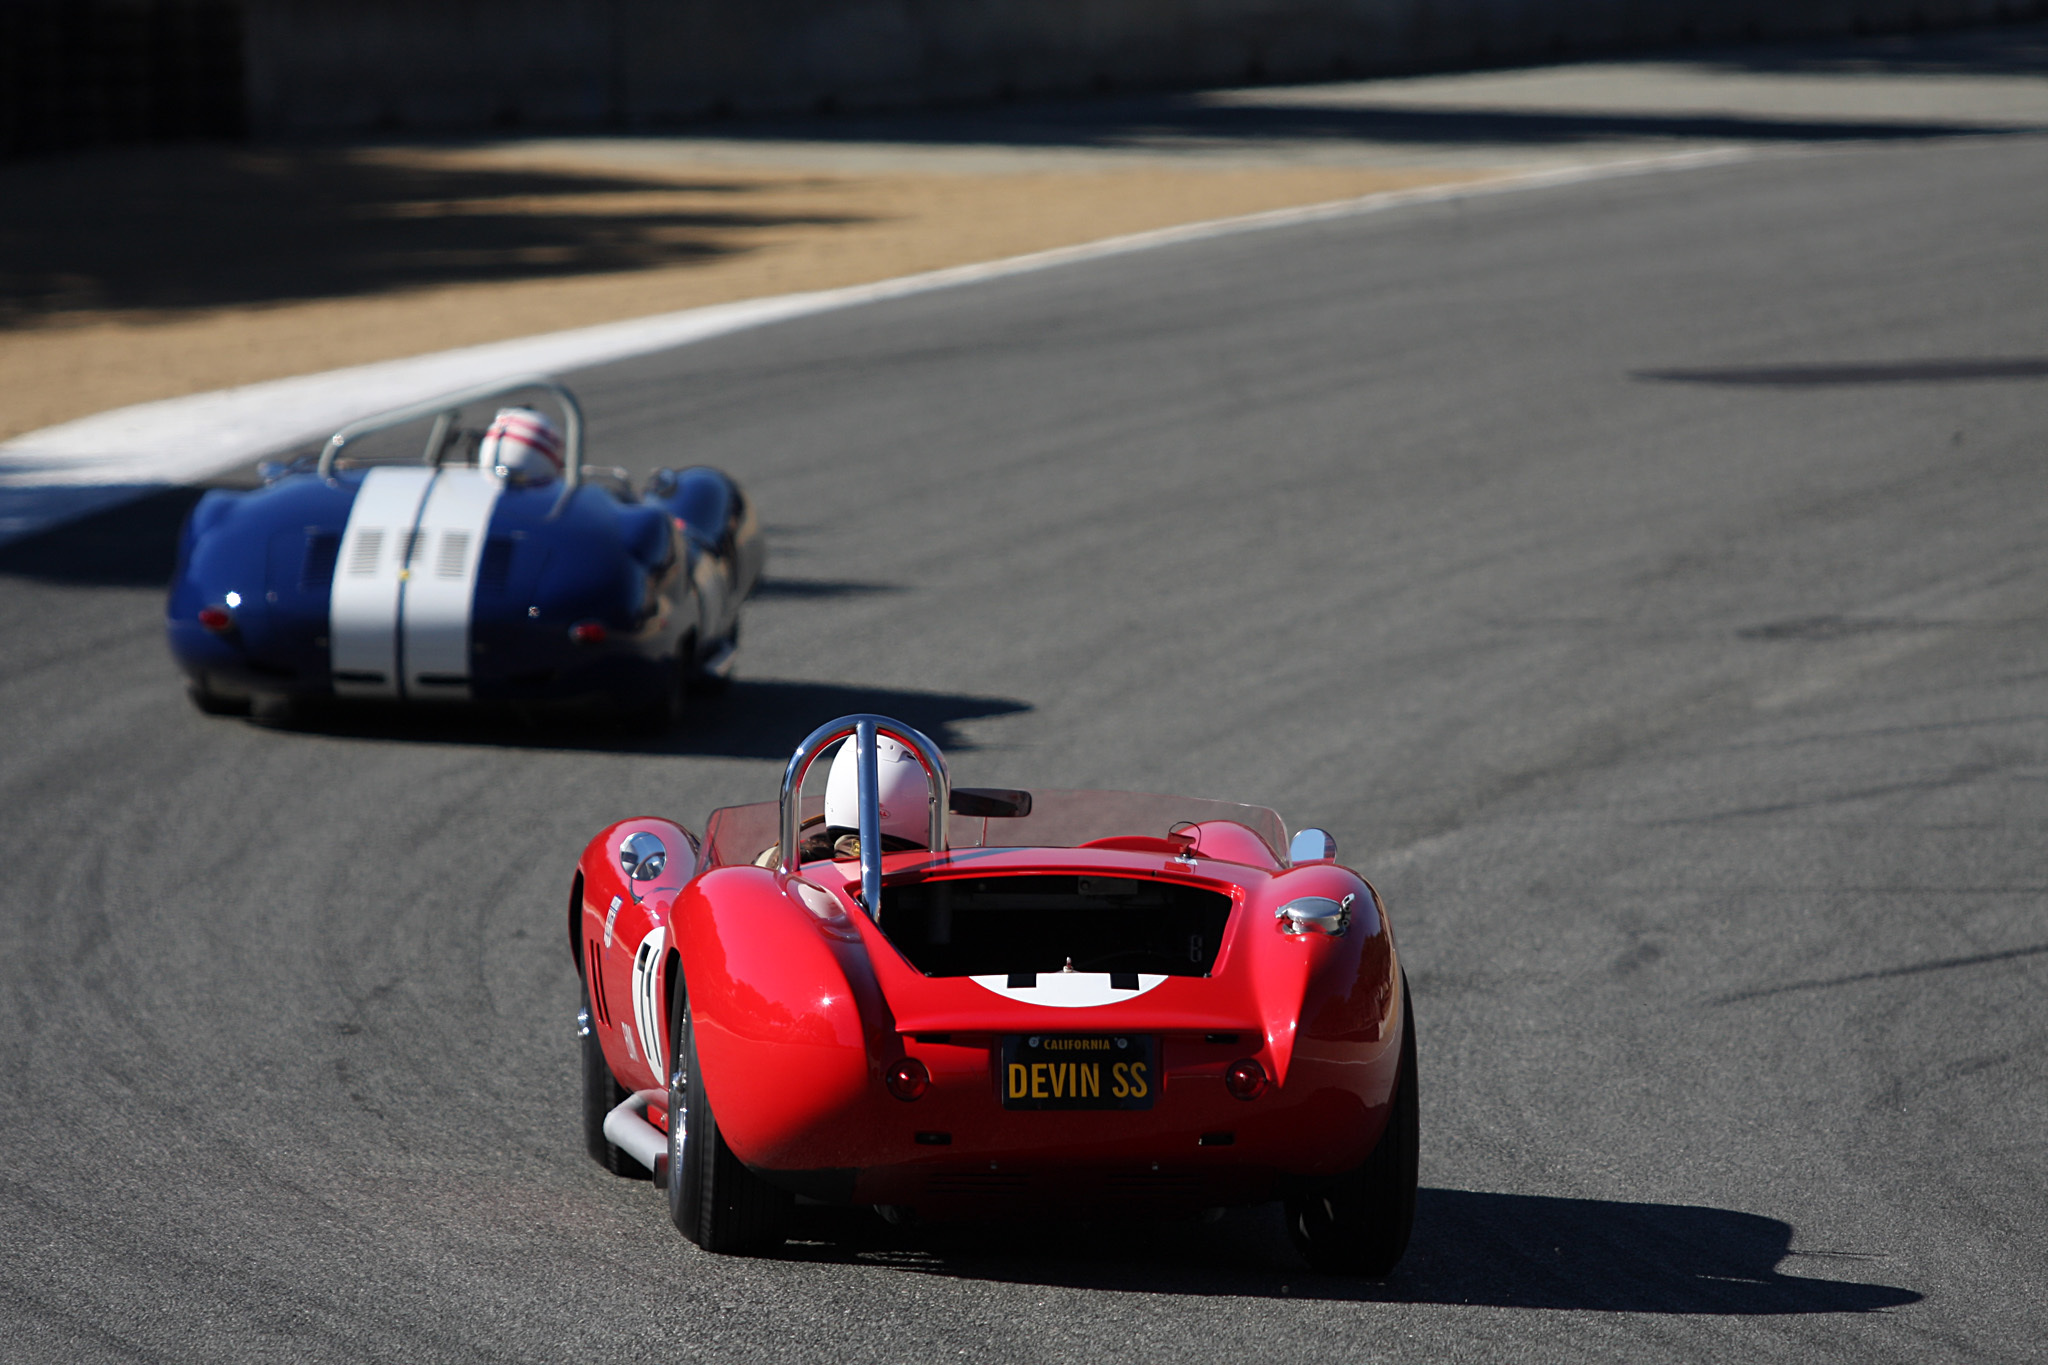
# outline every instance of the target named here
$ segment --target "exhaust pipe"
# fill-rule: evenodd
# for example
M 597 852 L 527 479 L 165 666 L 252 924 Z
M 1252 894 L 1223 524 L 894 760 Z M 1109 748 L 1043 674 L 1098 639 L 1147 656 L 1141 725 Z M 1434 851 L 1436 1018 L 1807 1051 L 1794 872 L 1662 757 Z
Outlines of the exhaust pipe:
M 643 1115 L 651 1102 L 667 1103 L 668 1091 L 660 1089 L 647 1089 L 635 1093 L 608 1113 L 602 1126 L 605 1138 L 652 1172 L 657 1187 L 665 1188 L 668 1162 L 668 1136 L 645 1120 Z

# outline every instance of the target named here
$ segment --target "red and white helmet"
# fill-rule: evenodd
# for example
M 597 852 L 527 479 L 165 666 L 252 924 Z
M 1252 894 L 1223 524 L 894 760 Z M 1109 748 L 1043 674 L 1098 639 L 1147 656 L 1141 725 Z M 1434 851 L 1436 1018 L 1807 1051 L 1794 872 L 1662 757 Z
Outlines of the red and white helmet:
M 929 835 L 929 793 L 926 771 L 917 756 L 903 744 L 885 735 L 877 737 L 877 778 L 881 832 L 925 848 Z M 850 737 L 839 746 L 831 765 L 826 789 L 825 822 L 828 827 L 858 829 L 858 767 L 856 741 Z
M 479 445 L 478 465 L 507 483 L 538 484 L 552 481 L 562 473 L 564 442 L 556 427 L 544 414 L 530 408 L 514 407 L 499 410 Z

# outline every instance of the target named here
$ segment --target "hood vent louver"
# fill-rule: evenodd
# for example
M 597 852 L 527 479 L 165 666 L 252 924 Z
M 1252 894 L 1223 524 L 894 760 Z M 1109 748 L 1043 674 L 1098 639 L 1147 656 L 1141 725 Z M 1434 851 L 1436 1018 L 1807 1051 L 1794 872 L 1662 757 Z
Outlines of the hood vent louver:
M 357 531 L 351 543 L 347 571 L 352 576 L 368 576 L 375 574 L 384 541 L 384 532 L 382 528 L 364 528 Z
M 436 574 L 441 578 L 459 579 L 463 576 L 467 561 L 470 539 L 469 531 L 449 530 L 441 534 L 436 565 Z

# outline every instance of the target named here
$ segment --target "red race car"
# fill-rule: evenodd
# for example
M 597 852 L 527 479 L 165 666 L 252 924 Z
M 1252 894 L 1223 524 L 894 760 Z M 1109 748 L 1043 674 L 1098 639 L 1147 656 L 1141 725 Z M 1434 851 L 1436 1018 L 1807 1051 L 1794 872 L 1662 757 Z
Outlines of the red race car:
M 699 838 L 669 819 L 633 818 L 607 827 L 583 851 L 569 901 L 569 933 L 584 992 L 581 1026 L 585 1137 L 592 1156 L 620 1175 L 650 1169 L 682 1233 L 712 1252 L 759 1254 L 780 1245 L 799 1199 L 950 1219 L 1057 1209 L 1174 1213 L 1282 1199 L 1294 1242 L 1316 1268 L 1383 1277 L 1406 1249 L 1415 1203 L 1418 1135 L 1415 1042 L 1404 978 L 1383 904 L 1319 829 L 1288 837 L 1274 811 L 1224 802 L 1113 792 L 952 789 L 939 748 L 904 723 L 861 714 L 819 727 L 793 753 L 777 801 L 715 810 Z M 833 748 L 825 794 L 805 796 L 805 776 Z

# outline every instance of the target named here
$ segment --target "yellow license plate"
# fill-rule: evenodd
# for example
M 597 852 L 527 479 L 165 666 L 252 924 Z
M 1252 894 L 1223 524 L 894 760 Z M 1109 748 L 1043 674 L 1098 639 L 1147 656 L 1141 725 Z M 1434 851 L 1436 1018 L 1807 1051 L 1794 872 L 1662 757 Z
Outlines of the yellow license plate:
M 1080 1035 L 1037 1034 L 1004 1036 L 1001 1051 L 1001 1094 L 1005 1109 L 1042 1110 L 1122 1110 L 1151 1108 L 1159 1085 L 1155 1040 L 1152 1036 L 1120 1034 Z

